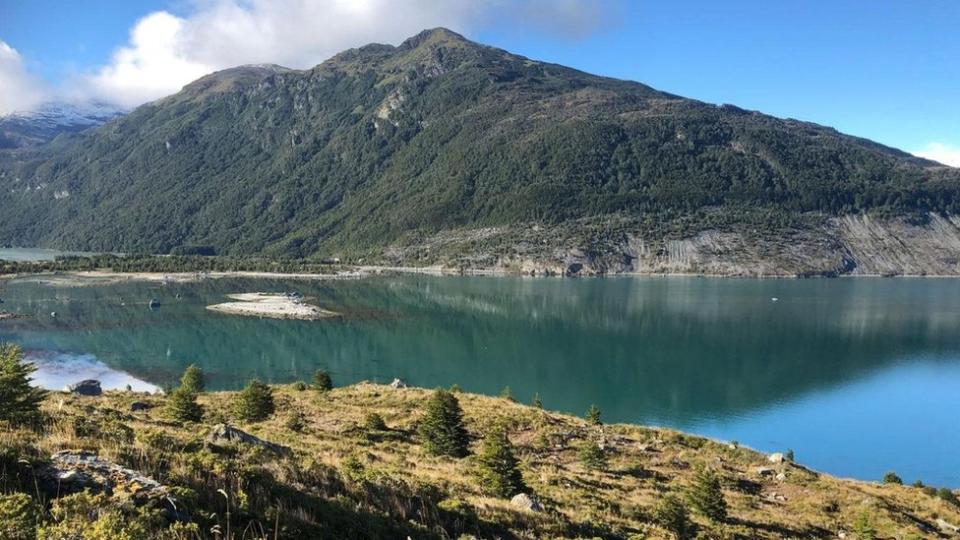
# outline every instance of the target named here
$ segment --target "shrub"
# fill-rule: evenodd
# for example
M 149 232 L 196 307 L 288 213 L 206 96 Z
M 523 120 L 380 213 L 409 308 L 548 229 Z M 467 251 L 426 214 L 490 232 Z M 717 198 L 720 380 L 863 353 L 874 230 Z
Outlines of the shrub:
M 722 491 L 722 487 L 718 476 L 711 470 L 704 468 L 697 472 L 687 494 L 690 505 L 701 514 L 715 522 L 723 522 L 727 516 L 727 505 Z
M 426 404 L 426 409 L 418 428 L 418 432 L 428 453 L 435 455 L 442 455 L 460 458 L 467 455 L 468 435 L 463 423 L 463 412 L 456 397 L 449 391 L 437 389 Z
M 376 413 L 369 413 L 365 416 L 363 424 L 366 429 L 376 431 L 384 431 L 388 429 L 388 427 L 382 416 Z
M 22 351 L 19 347 L 9 344 L 0 344 L 0 401 L 3 405 L 0 409 L 0 421 L 6 421 L 12 423 L 33 423 L 39 421 L 40 417 L 39 406 L 46 394 L 43 390 L 30 386 L 30 376 L 35 370 L 35 366 L 24 362 Z
M 894 472 L 891 471 L 886 473 L 883 478 L 883 483 L 888 484 L 893 484 L 902 485 L 903 483 L 902 479 Z
M 345 478 L 354 483 L 358 483 L 364 480 L 365 476 L 365 467 L 358 457 L 351 455 L 345 458 L 341 463 L 341 470 Z
M 496 425 L 484 438 L 480 452 L 477 457 L 479 483 L 484 492 L 497 497 L 508 498 L 522 491 L 525 487 L 512 446 L 507 435 L 505 427 Z
M 333 384 L 332 379 L 329 373 L 322 369 L 318 369 L 313 376 L 312 384 L 313 388 L 321 392 L 326 392 L 333 389 Z
M 582 465 L 587 469 L 596 470 L 604 470 L 607 465 L 607 459 L 604 450 L 596 443 L 592 441 L 586 441 L 580 448 L 578 452 L 578 456 Z
M 202 419 L 203 413 L 203 409 L 196 401 L 196 394 L 186 387 L 182 386 L 170 394 L 166 402 L 165 411 L 167 415 L 174 420 L 192 422 L 198 422 Z
M 944 501 L 956 506 L 960 506 L 960 501 L 955 493 L 949 489 L 944 487 L 937 490 L 937 496 Z
M 500 393 L 499 397 L 507 400 L 513 402 L 515 401 L 510 386 L 505 386 Z
M 239 420 L 253 422 L 265 420 L 273 414 L 275 410 L 273 391 L 269 386 L 259 380 L 253 379 L 237 396 L 234 405 L 234 413 Z
M 539 393 L 535 393 L 532 400 L 532 406 L 539 409 L 543 409 L 543 405 Z
M 15 493 L 8 495 L 0 495 L 0 538 L 7 540 L 32 540 L 36 538 L 35 529 L 37 522 L 37 515 L 36 506 L 30 497 L 21 493 Z
M 292 411 L 287 417 L 284 422 L 284 427 L 295 432 L 301 432 L 305 426 L 305 419 L 303 413 L 300 411 Z
M 181 378 L 181 388 L 185 388 L 189 391 L 195 394 L 202 393 L 205 389 L 205 381 L 202 369 L 192 363 L 191 365 L 186 368 Z
M 294 390 L 302 392 L 308 389 L 308 385 L 304 382 L 302 381 L 298 381 L 294 383 L 293 382 L 293 386 Z
M 676 496 L 668 495 L 661 499 L 655 510 L 655 519 L 660 525 L 674 535 L 677 540 L 685 540 L 692 538 L 694 528 L 686 508 L 682 502 Z
M 795 454 L 793 449 L 788 449 L 785 454 L 785 460 L 789 462 L 794 462 L 795 460 Z
M 594 404 L 592 404 L 586 413 L 585 418 L 588 423 L 592 425 L 601 425 L 601 412 L 599 408 Z
M 874 540 L 876 537 L 876 531 L 872 523 L 871 517 L 868 511 L 865 510 L 859 514 L 853 525 L 853 530 L 859 540 Z

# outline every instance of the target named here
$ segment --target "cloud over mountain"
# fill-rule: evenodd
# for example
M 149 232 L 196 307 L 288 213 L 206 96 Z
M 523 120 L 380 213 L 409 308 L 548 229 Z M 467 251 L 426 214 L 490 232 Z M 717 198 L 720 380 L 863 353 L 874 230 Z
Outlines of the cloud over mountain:
M 43 91 L 41 85 L 26 69 L 19 53 L 5 42 L 0 39 L 0 93 L 0 115 L 29 109 L 41 101 L 43 97 Z
M 242 64 L 273 63 L 296 68 L 312 67 L 341 50 L 373 42 L 395 43 L 425 28 L 441 26 L 463 31 L 482 26 L 493 18 L 512 21 L 516 28 L 558 34 L 575 39 L 590 34 L 611 20 L 609 15 L 617 3 L 592 0 L 495 0 L 484 2 L 468 0 L 333 0 L 326 2 L 307 0 L 220 0 L 198 3 L 192 12 L 182 17 L 164 11 L 154 12 L 140 19 L 131 30 L 128 43 L 116 50 L 109 63 L 80 77 L 73 85 L 80 96 L 132 106 L 176 92 L 185 84 L 209 72 Z

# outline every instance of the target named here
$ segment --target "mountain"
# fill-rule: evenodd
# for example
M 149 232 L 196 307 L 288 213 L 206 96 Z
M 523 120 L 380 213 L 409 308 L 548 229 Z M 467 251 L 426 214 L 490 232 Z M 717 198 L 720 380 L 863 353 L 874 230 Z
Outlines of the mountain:
M 115 106 L 101 102 L 94 102 L 86 104 L 75 104 L 59 102 L 51 102 L 39 106 L 36 110 L 0 116 L 0 149 L 13 149 L 39 145 L 50 141 L 62 133 L 74 133 L 98 126 L 123 115 L 125 111 Z
M 679 97 L 638 83 L 596 76 L 476 44 L 446 29 L 421 32 L 398 46 L 372 45 L 346 51 L 307 71 L 269 65 L 245 66 L 210 74 L 105 126 L 54 140 L 32 152 L 0 154 L 0 243 L 91 250 L 164 253 L 205 245 L 222 254 L 259 254 L 421 264 L 571 272 L 661 271 L 735 274 L 960 273 L 960 171 L 818 125 Z

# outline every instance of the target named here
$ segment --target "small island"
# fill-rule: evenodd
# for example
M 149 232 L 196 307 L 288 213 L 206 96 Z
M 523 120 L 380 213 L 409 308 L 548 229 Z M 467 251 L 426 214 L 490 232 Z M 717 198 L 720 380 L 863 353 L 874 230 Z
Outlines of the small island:
M 235 302 L 229 302 L 207 306 L 209 310 L 227 314 L 275 318 L 282 319 L 316 320 L 339 317 L 339 313 L 327 310 L 305 302 L 308 300 L 298 293 L 272 293 L 256 292 L 227 295 Z

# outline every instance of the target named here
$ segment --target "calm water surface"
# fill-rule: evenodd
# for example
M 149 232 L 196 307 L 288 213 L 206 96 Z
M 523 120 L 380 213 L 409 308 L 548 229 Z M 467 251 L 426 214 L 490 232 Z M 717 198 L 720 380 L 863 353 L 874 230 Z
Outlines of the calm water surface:
M 887 470 L 937 485 L 960 485 L 960 281 L 943 279 L 754 280 L 683 278 L 546 279 L 406 276 L 344 281 L 217 280 L 169 286 L 144 283 L 68 288 L 27 281 L 0 284 L 3 309 L 31 315 L 25 319 L 0 323 L 0 339 L 20 342 L 43 368 L 44 383 L 56 387 L 88 371 L 115 382 L 162 385 L 172 383 L 189 362 L 203 366 L 213 389 L 236 389 L 252 376 L 278 383 L 308 378 L 317 367 L 330 370 L 339 385 L 366 379 L 389 383 L 396 376 L 413 385 L 429 387 L 457 384 L 469 391 L 496 394 L 507 384 L 521 402 L 539 393 L 546 407 L 581 414 L 592 402 L 600 405 L 606 420 L 666 425 L 770 451 L 794 450 L 799 462 L 842 476 L 878 480 Z M 314 322 L 265 320 L 216 314 L 203 309 L 234 292 L 299 290 L 344 315 L 343 320 Z M 163 305 L 151 311 L 146 303 L 155 296 Z

